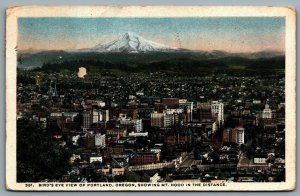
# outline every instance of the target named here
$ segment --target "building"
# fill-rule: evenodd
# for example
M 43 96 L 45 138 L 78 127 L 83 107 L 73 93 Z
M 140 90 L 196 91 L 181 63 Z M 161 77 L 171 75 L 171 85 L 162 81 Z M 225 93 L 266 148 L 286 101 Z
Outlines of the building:
M 88 128 L 89 128 L 92 123 L 93 119 L 92 118 L 92 112 L 88 110 L 84 110 L 86 111 L 83 111 L 83 128 L 87 129 Z
M 111 154 L 115 155 L 119 155 L 124 153 L 124 145 L 118 145 L 120 144 L 117 145 L 108 147 L 108 152 Z
M 142 165 L 159 163 L 160 161 L 160 153 L 154 152 L 137 152 L 133 160 L 133 164 L 136 165 Z
M 74 145 L 78 145 L 78 141 L 80 137 L 80 135 L 79 135 L 72 136 L 72 140 L 71 138 L 72 141 L 73 146 Z
M 162 112 L 166 115 L 164 115 L 164 127 L 170 127 L 174 125 L 175 123 L 179 123 L 180 120 L 179 115 L 183 113 L 183 109 L 167 109 Z
M 240 145 L 243 144 L 244 144 L 244 128 L 237 128 L 233 129 L 229 128 L 230 129 L 225 129 L 223 132 L 223 143 L 226 142 L 234 142 Z
M 95 148 L 95 135 L 90 133 L 87 133 L 85 137 L 85 145 L 87 149 L 90 149 Z
M 124 175 L 125 170 L 124 167 L 115 167 L 111 169 L 111 172 L 112 176 L 120 175 Z
M 237 128 L 235 129 L 236 133 L 235 133 L 237 136 L 236 143 L 240 145 L 243 144 L 244 144 L 244 128 Z
M 143 126 L 142 119 L 136 119 L 134 120 L 130 118 L 126 118 L 126 114 L 124 114 L 122 114 L 123 117 L 119 117 L 119 121 L 121 125 L 125 125 L 125 126 L 134 128 L 134 131 L 138 132 L 142 132 L 143 130 Z M 124 115 L 125 115 L 125 119 L 124 116 Z
M 217 125 L 216 120 L 210 119 L 212 120 L 207 119 L 206 120 L 202 120 L 201 123 L 203 129 L 202 129 L 208 136 L 216 132 L 217 130 Z
M 95 146 L 101 148 L 105 148 L 106 146 L 106 138 L 105 134 L 102 134 L 98 133 L 96 134 L 95 135 Z
M 150 178 L 150 182 L 153 183 L 157 183 L 161 178 L 158 173 L 156 173 L 151 177 Z
M 214 101 L 213 103 L 212 101 L 211 108 L 212 117 L 217 120 L 219 126 L 221 126 L 224 122 L 224 107 L 223 103 L 219 103 L 216 101 Z
M 137 119 L 135 120 L 134 121 L 134 125 L 136 133 L 137 132 L 142 132 L 143 130 L 143 126 L 142 119 Z
M 89 157 L 89 163 L 96 162 L 102 162 L 103 161 L 102 156 L 93 155 Z
M 191 144 L 192 140 L 192 135 L 190 133 L 184 132 L 182 133 L 174 133 L 166 134 L 164 137 L 164 142 L 167 144 L 175 145 L 176 144 Z
M 74 122 L 74 120 L 78 115 L 80 113 L 76 112 L 64 112 L 63 115 L 64 116 L 66 117 L 66 122 Z
M 256 164 L 267 164 L 267 160 L 268 156 L 266 152 L 256 152 L 253 156 L 253 163 Z
M 177 98 L 162 98 L 162 105 L 166 106 L 168 108 L 178 108 L 179 103 L 179 99 Z
M 253 100 L 253 104 L 261 104 L 261 100 Z
M 109 135 L 119 137 L 126 137 L 127 135 L 127 130 L 125 129 L 109 129 L 111 130 L 107 130 L 107 135 Z
M 183 110 L 186 115 L 186 116 L 185 122 L 191 122 L 193 119 L 193 112 L 194 106 L 193 102 L 188 102 L 188 101 L 184 99 L 180 99 L 179 102 L 179 108 L 183 109 Z
M 109 110 L 95 109 L 94 108 L 92 113 L 93 123 L 104 122 L 110 121 L 109 120 Z
M 151 125 L 152 127 L 156 127 L 163 128 L 164 126 L 164 121 L 165 113 L 161 113 L 153 112 L 155 113 L 151 113 Z
M 266 103 L 265 108 L 262 113 L 262 118 L 265 119 L 271 119 L 272 117 L 272 110 L 270 109 L 268 103 L 267 105 Z
M 124 167 L 115 167 L 111 168 L 105 167 L 101 169 L 101 172 L 105 175 L 110 175 L 115 176 L 120 175 L 124 175 L 125 170 Z
M 175 119 L 173 114 L 167 114 L 165 115 L 163 121 L 164 119 L 164 127 L 170 127 L 174 125 Z
M 223 143 L 226 142 L 231 142 L 235 140 L 233 133 L 231 128 L 230 128 L 223 130 Z
M 94 109 L 92 110 L 84 110 L 83 113 L 83 128 L 86 129 L 90 127 L 90 125 L 94 123 L 105 122 L 109 121 L 109 110 Z
M 201 121 L 205 120 L 209 120 L 213 119 L 212 116 L 211 104 L 209 103 L 202 103 L 198 102 L 197 104 L 197 108 L 196 119 L 201 122 Z

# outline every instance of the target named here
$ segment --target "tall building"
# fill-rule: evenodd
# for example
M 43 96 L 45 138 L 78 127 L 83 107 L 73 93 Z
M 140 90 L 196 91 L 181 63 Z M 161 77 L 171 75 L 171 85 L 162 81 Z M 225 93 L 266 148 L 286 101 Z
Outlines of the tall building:
M 233 134 L 232 129 L 230 128 L 226 129 L 224 129 L 223 132 L 223 142 L 234 142 L 232 141 L 236 139 L 234 137 Z
M 85 110 L 83 113 L 83 128 L 89 128 L 91 124 L 96 123 L 102 122 L 106 122 L 109 121 L 109 110 L 94 109 L 92 110 Z
M 102 114 L 102 121 L 104 122 L 108 122 L 109 120 L 109 110 L 108 109 L 104 110 L 103 109 L 101 110 Z
M 92 112 L 89 110 L 85 110 L 83 113 L 83 128 L 85 129 L 90 127 L 90 126 L 93 122 Z
M 134 120 L 135 131 L 138 132 L 142 132 L 143 130 L 143 126 L 142 119 L 138 119 Z
M 209 103 L 198 103 L 197 106 L 197 120 L 201 121 L 199 122 L 210 120 L 214 119 L 212 117 L 212 113 L 211 104 Z
M 92 122 L 95 123 L 103 121 L 102 120 L 102 115 L 101 110 L 99 110 L 93 109 L 92 114 L 92 120 L 93 118 Z
M 174 114 L 165 114 L 164 119 L 164 127 L 170 127 L 174 125 L 175 121 L 175 119 Z
M 161 113 L 153 112 L 155 113 L 151 113 L 151 126 L 153 127 L 157 127 L 161 128 L 164 127 L 164 119 L 165 113 Z
M 223 103 L 220 103 L 216 101 L 214 101 L 213 103 L 212 101 L 211 108 L 212 117 L 217 120 L 219 126 L 221 126 L 224 122 L 224 107 Z
M 153 127 L 157 127 L 161 128 L 166 127 L 170 127 L 174 125 L 175 123 L 179 123 L 180 119 L 180 114 L 184 113 L 183 112 L 183 109 L 166 109 L 161 112 L 162 113 L 157 112 L 151 113 L 151 126 Z
M 237 128 L 235 129 L 237 137 L 236 141 L 238 141 L 236 143 L 240 144 L 238 145 L 244 144 L 244 128 Z
M 179 102 L 179 108 L 183 109 L 184 113 L 187 115 L 186 122 L 191 122 L 193 119 L 193 102 L 188 102 L 188 101 L 184 99 L 180 99 Z
M 93 123 L 101 122 L 105 122 L 109 121 L 109 110 L 95 109 L 93 109 Z
M 164 119 L 164 127 L 170 127 L 174 125 L 175 123 L 179 123 L 180 120 L 179 115 L 183 113 L 183 109 L 167 109 L 162 112 L 165 114 Z

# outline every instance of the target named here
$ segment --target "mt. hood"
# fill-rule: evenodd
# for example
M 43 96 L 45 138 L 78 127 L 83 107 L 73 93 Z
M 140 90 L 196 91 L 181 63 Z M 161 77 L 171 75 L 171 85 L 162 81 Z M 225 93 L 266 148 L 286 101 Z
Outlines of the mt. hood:
M 153 52 L 157 51 L 162 52 L 168 52 L 180 50 L 177 48 L 168 46 L 148 40 L 138 35 L 133 33 L 127 32 L 121 36 L 117 39 L 111 42 L 103 44 L 99 44 L 92 48 L 88 49 L 82 49 L 79 51 L 84 52 L 123 52 L 134 53 Z

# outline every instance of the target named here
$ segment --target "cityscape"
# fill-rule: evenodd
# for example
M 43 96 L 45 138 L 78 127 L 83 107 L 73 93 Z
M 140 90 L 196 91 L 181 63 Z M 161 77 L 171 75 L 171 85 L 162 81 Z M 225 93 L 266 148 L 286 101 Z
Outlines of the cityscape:
M 215 50 L 192 50 L 151 40 L 135 33 L 125 32 L 112 41 L 94 46 L 73 50 L 68 49 L 37 51 L 26 50 L 18 51 L 17 88 L 17 182 L 149 182 L 154 183 L 171 182 L 285 182 L 285 53 L 277 50 L 264 50 L 257 52 L 246 52 Z

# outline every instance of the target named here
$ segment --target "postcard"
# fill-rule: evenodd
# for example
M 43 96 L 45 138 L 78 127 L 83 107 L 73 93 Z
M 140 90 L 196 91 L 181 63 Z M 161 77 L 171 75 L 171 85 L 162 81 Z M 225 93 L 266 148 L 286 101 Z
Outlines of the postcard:
M 296 46 L 295 10 L 291 7 L 248 6 L 39 6 L 16 6 L 7 9 L 6 30 L 6 186 L 8 190 L 19 191 L 293 191 L 296 185 Z

